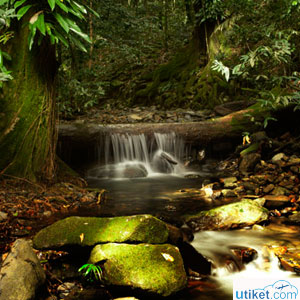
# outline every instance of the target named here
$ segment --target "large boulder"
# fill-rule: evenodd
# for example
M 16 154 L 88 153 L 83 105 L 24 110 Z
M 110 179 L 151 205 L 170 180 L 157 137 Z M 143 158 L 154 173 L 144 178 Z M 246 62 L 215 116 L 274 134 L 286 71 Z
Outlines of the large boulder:
M 195 231 L 204 230 L 215 230 L 226 229 L 250 225 L 264 221 L 268 219 L 268 210 L 262 206 L 266 200 L 262 198 L 254 200 L 244 199 L 238 202 L 233 203 L 225 205 L 212 209 L 208 211 L 203 211 L 195 215 L 185 217 L 185 220 L 190 227 Z
M 46 277 L 44 271 L 40 264 L 40 263 L 29 242 L 25 240 L 19 239 L 13 245 L 10 252 L 4 261 L 0 273 L 0 300 L 28 300 L 35 299 L 36 291 L 44 284 Z
M 158 219 L 150 215 L 137 215 L 133 216 L 129 216 L 109 218 L 85 217 L 69 217 L 59 221 L 39 231 L 34 238 L 33 242 L 36 249 L 57 249 L 66 246 L 76 245 L 83 246 L 92 246 L 99 243 L 116 242 L 129 242 L 160 243 L 165 243 L 168 238 L 168 230 L 166 224 Z
M 177 247 L 167 244 L 160 245 L 140 244 L 136 245 L 130 244 L 123 244 L 109 243 L 95 246 L 91 253 L 90 262 L 95 264 L 104 260 L 103 270 L 103 279 L 104 283 L 112 285 L 133 287 L 164 296 L 172 294 L 186 287 L 187 279 L 181 255 Z

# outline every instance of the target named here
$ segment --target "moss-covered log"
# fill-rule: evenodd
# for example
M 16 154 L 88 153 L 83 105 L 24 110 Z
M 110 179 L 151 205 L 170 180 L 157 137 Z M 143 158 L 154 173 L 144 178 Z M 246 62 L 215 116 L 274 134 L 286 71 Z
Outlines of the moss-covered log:
M 259 125 L 251 120 L 250 114 L 254 115 L 257 121 L 264 118 L 267 113 L 263 110 L 248 108 L 250 109 L 243 110 L 221 117 L 199 122 L 175 123 L 147 123 L 125 124 L 104 125 L 91 123 L 92 124 L 64 124 L 59 126 L 59 138 L 63 143 L 67 141 L 79 145 L 91 145 L 99 140 L 99 136 L 109 133 L 130 134 L 144 134 L 147 136 L 151 136 L 155 133 L 167 133 L 174 132 L 188 143 L 197 144 L 204 146 L 220 141 L 236 137 L 240 137 L 243 132 L 252 132 L 258 129 Z
M 12 55 L 12 63 L 10 67 L 14 79 L 4 86 L 2 96 L 1 94 L 0 109 L 1 114 L 0 127 L 0 175 L 6 174 L 26 178 L 35 181 L 42 178 L 47 179 L 52 179 L 54 172 L 55 142 L 56 138 L 54 107 L 54 83 L 57 66 L 56 67 L 55 49 L 45 37 L 40 46 L 30 51 L 28 48 L 28 38 L 29 32 L 28 27 L 24 24 L 29 21 L 25 19 L 22 23 L 18 23 L 13 40 L 9 43 L 7 51 Z

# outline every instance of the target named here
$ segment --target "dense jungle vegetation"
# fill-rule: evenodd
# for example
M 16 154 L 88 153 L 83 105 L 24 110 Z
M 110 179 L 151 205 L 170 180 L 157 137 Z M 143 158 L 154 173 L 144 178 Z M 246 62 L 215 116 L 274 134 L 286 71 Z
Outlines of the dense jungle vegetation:
M 259 106 L 272 110 L 282 106 L 293 105 L 295 109 L 299 108 L 300 91 L 299 62 L 299 20 L 300 0 L 256 0 L 186 0 L 100 1 L 46 0 L 42 1 L 26 0 L 13 1 L 0 0 L 0 44 L 0 77 L 1 89 L 0 152 L 5 153 L 0 160 L 1 174 L 12 174 L 35 180 L 42 177 L 51 180 L 55 173 L 56 120 L 58 111 L 62 118 L 72 118 L 102 106 L 115 107 L 156 105 L 161 108 L 187 108 L 196 109 L 211 108 L 218 104 L 237 100 L 258 102 Z M 270 115 L 265 121 L 265 125 L 274 118 Z

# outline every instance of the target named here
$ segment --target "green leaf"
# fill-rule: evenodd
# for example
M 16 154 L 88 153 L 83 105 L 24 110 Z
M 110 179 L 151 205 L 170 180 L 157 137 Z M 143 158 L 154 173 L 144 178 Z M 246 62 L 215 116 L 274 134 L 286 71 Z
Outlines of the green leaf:
M 19 9 L 17 13 L 18 17 L 18 20 L 20 20 L 32 6 L 33 5 L 27 5 Z
M 37 22 L 36 20 L 36 25 L 40 32 L 44 35 L 46 35 L 46 28 L 44 18 L 44 14 L 40 14 L 38 17 Z
M 69 10 L 67 6 L 63 4 L 63 2 L 59 0 L 55 0 L 56 4 L 64 11 L 67 13 L 69 12 Z
M 84 17 L 82 13 L 77 9 L 76 8 L 74 9 L 71 3 L 72 8 L 69 8 L 69 12 L 78 18 L 82 20 L 84 19 Z
M 78 26 L 76 22 L 68 18 L 65 19 L 68 24 L 71 30 L 71 28 L 72 28 L 78 31 L 81 31 L 80 27 Z
M 15 1 L 14 7 L 15 9 L 22 5 L 23 3 L 27 1 L 28 0 L 20 0 L 16 2 Z
M 98 18 L 100 18 L 100 15 L 94 10 L 88 6 L 86 6 L 87 10 L 91 12 L 93 14 Z
M 48 0 L 48 3 L 52 11 L 54 10 L 55 6 L 55 0 Z
M 70 4 L 72 5 L 73 2 L 74 4 L 83 14 L 87 14 L 87 12 L 86 8 L 82 5 L 78 3 L 75 1 L 71 1 Z
M 88 35 L 82 32 L 81 30 L 79 31 L 73 28 L 70 28 L 71 32 L 72 31 L 81 37 L 86 41 L 89 43 L 91 43 L 91 41 Z
M 53 31 L 53 35 L 67 47 L 69 47 L 69 43 L 65 37 L 59 32 L 55 29 Z
M 79 40 L 72 36 L 70 36 L 70 38 L 73 44 L 79 49 L 84 52 L 88 52 L 87 51 L 85 47 Z
M 57 13 L 54 13 L 54 16 L 60 25 L 64 30 L 65 31 L 67 32 L 65 33 L 69 33 L 70 28 L 69 28 L 68 24 L 64 18 L 64 17 Z

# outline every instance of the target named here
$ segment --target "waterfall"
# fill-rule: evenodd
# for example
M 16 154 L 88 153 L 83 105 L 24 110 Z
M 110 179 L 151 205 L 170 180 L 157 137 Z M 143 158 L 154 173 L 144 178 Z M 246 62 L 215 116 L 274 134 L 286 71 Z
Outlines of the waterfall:
M 161 174 L 181 175 L 185 170 L 183 163 L 184 159 L 189 155 L 189 147 L 186 146 L 182 138 L 177 136 L 174 132 L 170 133 L 155 133 L 150 140 L 143 134 L 134 135 L 126 134 L 115 134 L 107 135 L 104 140 L 102 139 L 99 144 L 98 155 L 100 156 L 98 162 L 105 161 L 89 171 L 88 177 L 102 177 L 129 178 L 155 176 Z

